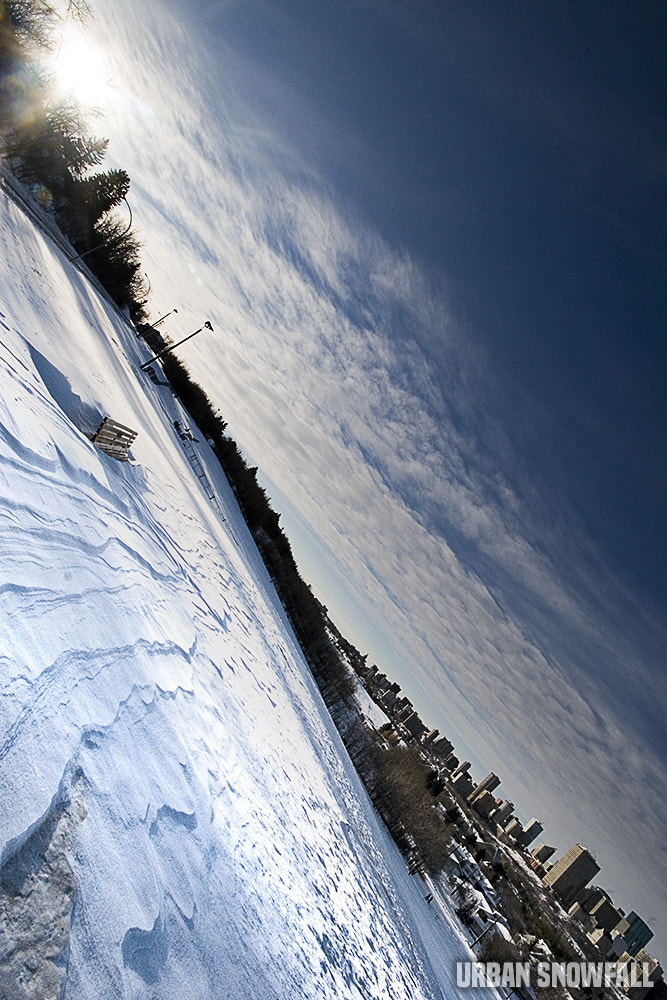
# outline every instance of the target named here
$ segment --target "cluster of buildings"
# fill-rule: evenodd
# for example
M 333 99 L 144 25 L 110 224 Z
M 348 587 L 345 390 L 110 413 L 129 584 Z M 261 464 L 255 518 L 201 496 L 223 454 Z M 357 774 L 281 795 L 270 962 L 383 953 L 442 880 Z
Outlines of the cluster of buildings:
M 429 729 L 423 722 L 409 699 L 400 695 L 400 686 L 390 681 L 375 665 L 368 667 L 364 664 L 358 672 L 369 694 L 382 709 L 392 723 L 393 735 L 389 739 L 417 744 L 425 758 L 442 775 L 448 786 L 470 805 L 489 825 L 494 833 L 510 846 L 525 849 L 544 831 L 542 825 L 534 816 L 524 825 L 514 813 L 514 803 L 497 798 L 494 793 L 502 780 L 492 772 L 480 782 L 476 782 L 470 772 L 470 761 L 460 761 L 454 752 L 453 744 L 436 729 Z M 542 845 L 541 858 L 546 862 L 556 849 Z
M 621 909 L 615 906 L 609 894 L 601 887 L 589 884 L 601 869 L 588 850 L 578 844 L 574 844 L 559 861 L 549 867 L 543 876 L 544 883 L 549 886 L 564 908 L 581 923 L 589 939 L 598 946 L 606 960 L 621 965 L 635 965 L 650 968 L 649 978 L 655 983 L 662 980 L 662 967 L 645 949 L 653 936 L 653 932 L 643 919 L 634 911 L 627 914 Z
M 470 762 L 459 760 L 450 741 L 436 730 L 424 724 L 409 699 L 401 694 L 399 685 L 390 681 L 375 665 L 368 667 L 365 661 L 354 666 L 368 693 L 385 713 L 391 723 L 390 742 L 416 744 L 425 760 L 441 774 L 446 787 L 455 792 L 487 823 L 492 833 L 504 844 L 521 853 L 523 859 L 571 916 L 579 921 L 591 942 L 596 945 L 606 960 L 621 965 L 649 967 L 651 982 L 662 986 L 654 995 L 664 994 L 665 987 L 661 965 L 645 951 L 654 934 L 641 917 L 633 911 L 627 914 L 615 906 L 606 890 L 590 884 L 601 868 L 587 849 L 576 843 L 555 864 L 550 861 L 557 850 L 542 841 L 530 848 L 543 831 L 543 825 L 534 816 L 525 824 L 514 814 L 514 804 L 495 795 L 501 779 L 491 772 L 479 783 L 470 774 Z M 638 1000 L 649 990 L 633 989 L 631 994 Z

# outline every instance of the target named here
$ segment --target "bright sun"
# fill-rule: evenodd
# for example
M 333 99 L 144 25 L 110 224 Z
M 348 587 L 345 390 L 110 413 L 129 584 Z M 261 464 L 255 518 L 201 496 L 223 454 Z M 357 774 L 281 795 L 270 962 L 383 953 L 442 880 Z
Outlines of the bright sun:
M 82 107 L 104 109 L 109 105 L 112 95 L 110 73 L 105 53 L 81 33 L 73 30 L 63 35 L 50 63 L 50 68 L 53 75 L 53 87 L 57 94 L 63 97 L 73 97 Z

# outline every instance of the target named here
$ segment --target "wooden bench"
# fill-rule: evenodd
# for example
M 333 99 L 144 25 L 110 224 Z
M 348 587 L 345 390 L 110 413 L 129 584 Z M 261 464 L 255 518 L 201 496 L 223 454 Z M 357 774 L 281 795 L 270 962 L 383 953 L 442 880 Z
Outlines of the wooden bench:
M 93 444 L 102 451 L 120 461 L 129 461 L 128 452 L 138 433 L 106 416 L 92 439 Z

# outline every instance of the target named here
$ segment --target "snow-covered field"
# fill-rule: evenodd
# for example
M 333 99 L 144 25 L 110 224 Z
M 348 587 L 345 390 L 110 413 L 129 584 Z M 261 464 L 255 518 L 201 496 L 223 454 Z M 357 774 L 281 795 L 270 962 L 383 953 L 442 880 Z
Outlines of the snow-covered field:
M 0 813 L 2 856 L 0 911 L 0 996 L 46 999 L 162 998 L 168 1000 L 243 998 L 388 998 L 455 997 L 453 962 L 466 956 L 465 942 L 424 902 L 422 886 L 411 878 L 379 825 L 333 728 L 224 479 L 205 442 L 196 445 L 227 518 L 224 522 L 195 479 L 172 422 L 187 419 L 170 393 L 137 370 L 149 354 L 128 325 L 0 190 L 0 672 Z M 88 439 L 106 414 L 138 431 L 127 465 L 100 453 Z

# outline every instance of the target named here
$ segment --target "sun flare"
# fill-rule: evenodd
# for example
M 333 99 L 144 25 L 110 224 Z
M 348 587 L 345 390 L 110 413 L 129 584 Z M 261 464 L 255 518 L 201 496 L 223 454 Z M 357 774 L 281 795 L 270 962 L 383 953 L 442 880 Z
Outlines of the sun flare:
M 110 71 L 105 53 L 81 32 L 72 31 L 63 35 L 50 66 L 53 77 L 53 89 L 60 97 L 73 98 L 83 107 L 105 109 L 111 102 L 113 91 Z

